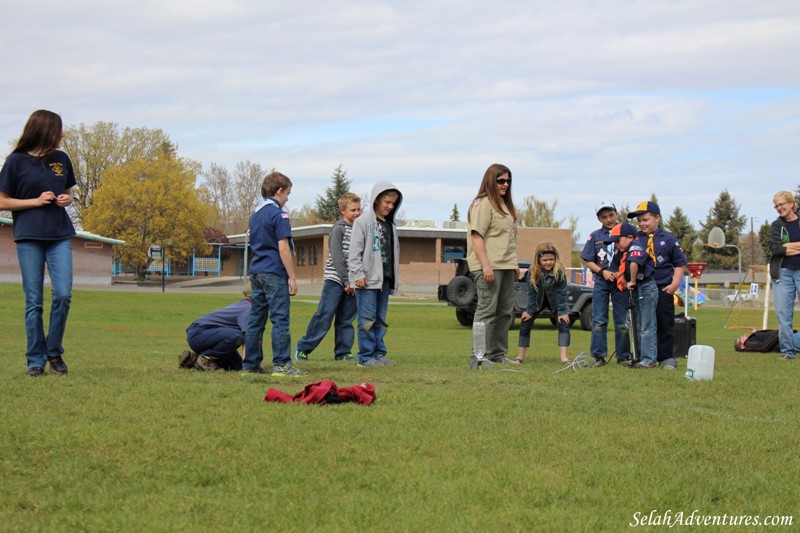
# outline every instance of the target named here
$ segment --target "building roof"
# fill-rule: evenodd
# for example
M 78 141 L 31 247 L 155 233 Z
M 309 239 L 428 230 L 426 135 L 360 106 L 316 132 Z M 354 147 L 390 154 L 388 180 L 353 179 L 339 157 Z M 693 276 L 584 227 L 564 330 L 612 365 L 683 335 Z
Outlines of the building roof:
M 438 238 L 465 239 L 467 234 L 466 228 L 437 228 L 405 226 L 399 226 L 397 229 L 398 236 L 406 238 Z M 313 225 L 296 227 L 292 227 L 292 237 L 295 238 L 321 236 L 328 235 L 333 225 L 334 224 L 317 224 Z M 245 243 L 247 233 L 243 234 L 229 235 L 228 238 L 231 244 Z
M 81 239 L 117 245 L 124 245 L 126 241 L 101 236 L 88 232 L 80 230 L 82 231 L 76 231 L 76 237 Z M 13 221 L 10 219 L 0 217 L 0 224 L 11 226 L 13 225 Z

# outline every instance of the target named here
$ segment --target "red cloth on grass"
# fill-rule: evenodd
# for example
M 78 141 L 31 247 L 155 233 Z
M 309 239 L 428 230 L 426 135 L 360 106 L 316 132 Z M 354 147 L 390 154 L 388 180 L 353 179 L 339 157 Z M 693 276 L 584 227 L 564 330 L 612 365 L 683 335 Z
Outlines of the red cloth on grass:
M 296 402 L 311 404 L 336 404 L 348 402 L 354 402 L 364 405 L 369 405 L 377 399 L 374 386 L 367 382 L 355 386 L 340 388 L 331 380 L 325 380 L 307 385 L 304 389 L 293 396 L 272 388 L 267 391 L 265 401 L 285 403 Z

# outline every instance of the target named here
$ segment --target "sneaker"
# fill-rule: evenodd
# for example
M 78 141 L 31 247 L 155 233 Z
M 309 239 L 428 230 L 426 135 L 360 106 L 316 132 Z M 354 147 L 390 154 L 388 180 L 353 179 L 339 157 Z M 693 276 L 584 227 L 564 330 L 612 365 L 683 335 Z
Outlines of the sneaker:
M 377 367 L 386 366 L 379 362 L 377 358 L 368 358 L 370 359 L 359 360 L 357 366 L 362 367 Z
M 356 357 L 351 354 L 346 354 L 348 355 L 335 355 L 334 361 L 356 361 L 358 357 Z
M 288 364 L 284 366 L 274 366 L 271 375 L 274 377 L 300 377 L 304 376 L 309 375 L 309 372 L 293 366 L 294 365 Z
M 260 366 L 259 367 L 253 368 L 252 369 L 244 368 L 239 373 L 243 375 L 248 374 L 268 374 L 271 372 L 266 369 Z
M 219 371 L 223 369 L 218 365 L 218 360 L 217 358 L 205 355 L 201 355 L 197 358 L 195 367 L 199 370 L 203 371 L 212 372 Z
M 26 370 L 26 375 L 30 377 L 41 377 L 44 373 L 44 369 L 40 367 L 31 367 Z
M 606 359 L 600 356 L 592 356 L 591 358 L 593 362 L 592 367 L 596 368 L 601 367 L 606 365 L 607 363 Z
M 778 360 L 794 360 L 795 358 L 796 357 L 791 357 L 787 355 L 784 354 L 779 357 Z
M 61 356 L 48 356 L 48 361 L 50 365 L 50 369 L 52 373 L 57 374 L 68 374 L 68 368 L 66 364 L 63 360 Z
M 179 368 L 184 368 L 189 369 L 194 368 L 199 354 L 189 350 L 183 350 L 179 356 Z
M 395 366 L 396 362 L 384 356 L 381 356 L 376 358 L 377 362 L 384 366 Z
M 652 362 L 640 361 L 633 365 L 634 368 L 655 368 L 656 364 Z
M 630 358 L 622 358 L 624 359 L 619 359 L 617 360 L 617 364 L 622 365 L 627 367 L 631 367 L 633 364 Z
M 298 361 L 307 361 L 308 359 L 308 354 L 305 353 L 300 351 L 299 347 L 299 343 L 298 343 L 295 348 L 294 359 Z
M 676 370 L 676 366 L 672 365 L 661 365 L 661 369 L 663 370 L 670 371 L 674 371 Z

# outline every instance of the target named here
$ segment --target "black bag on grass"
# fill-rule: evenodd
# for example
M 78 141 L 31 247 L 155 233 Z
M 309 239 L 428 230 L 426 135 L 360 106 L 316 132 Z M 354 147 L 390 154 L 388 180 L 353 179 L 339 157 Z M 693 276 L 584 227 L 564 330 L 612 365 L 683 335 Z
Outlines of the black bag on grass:
M 778 330 L 757 330 L 752 333 L 743 335 L 736 339 L 734 346 L 735 350 L 739 352 L 780 352 Z

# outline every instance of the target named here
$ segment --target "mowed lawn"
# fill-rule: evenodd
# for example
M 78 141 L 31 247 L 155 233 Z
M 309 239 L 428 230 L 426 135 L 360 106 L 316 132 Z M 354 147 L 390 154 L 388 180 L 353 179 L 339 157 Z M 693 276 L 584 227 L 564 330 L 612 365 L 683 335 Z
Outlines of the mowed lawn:
M 469 371 L 470 331 L 457 323 L 452 309 L 433 301 L 391 304 L 387 345 L 397 367 L 366 369 L 333 361 L 330 335 L 303 366 L 313 374 L 304 380 L 223 373 L 205 374 L 176 368 L 188 324 L 198 316 L 236 300 L 233 295 L 75 291 L 65 342 L 69 376 L 25 377 L 23 295 L 19 285 L 0 285 L 2 336 L 0 363 L 0 530 L 7 531 L 419 531 L 622 531 L 652 512 L 691 515 L 793 515 L 795 531 L 798 523 L 800 362 L 778 361 L 776 354 L 734 353 L 733 341 L 741 332 L 722 328 L 727 309 L 698 310 L 698 342 L 716 347 L 715 380 L 691 383 L 682 376 L 687 360 L 680 359 L 678 372 L 627 369 L 611 364 L 604 368 L 559 372 L 555 330 L 544 321 L 533 330 L 533 346 L 525 365 L 498 367 L 492 372 Z M 270 386 L 291 393 L 324 378 L 346 386 L 368 381 L 376 385 L 378 400 L 372 407 L 269 404 L 262 399 Z M 292 305 L 292 342 L 301 336 L 316 304 L 297 298 Z M 589 347 L 589 333 L 574 328 L 571 355 Z

